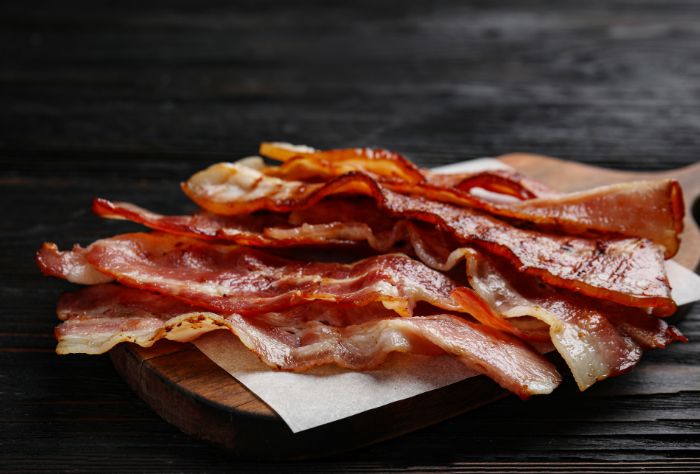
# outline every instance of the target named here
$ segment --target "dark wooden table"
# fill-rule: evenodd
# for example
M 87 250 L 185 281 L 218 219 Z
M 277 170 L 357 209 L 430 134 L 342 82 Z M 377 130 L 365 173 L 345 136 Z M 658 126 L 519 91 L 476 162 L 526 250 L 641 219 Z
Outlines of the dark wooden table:
M 254 153 L 259 140 L 276 139 L 328 147 L 374 145 L 397 149 L 426 167 L 511 151 L 529 151 L 616 168 L 665 169 L 696 162 L 700 153 L 700 4 L 694 1 L 426 2 L 374 2 L 195 1 L 47 2 L 4 0 L 0 7 L 0 187 L 3 205 L 0 302 L 0 468 L 8 470 L 161 471 L 278 470 L 357 471 L 450 470 L 464 472 L 505 469 L 520 472 L 579 470 L 622 472 L 656 468 L 670 473 L 700 469 L 700 306 L 693 307 L 678 324 L 692 342 L 648 354 L 633 374 L 601 383 L 581 395 L 569 381 L 553 395 L 523 403 L 511 398 L 419 432 L 344 455 L 309 462 L 268 465 L 241 462 L 184 435 L 161 420 L 125 386 L 105 356 L 55 356 L 53 335 L 55 299 L 69 284 L 41 278 L 31 259 L 43 240 L 84 243 L 134 227 L 96 219 L 87 209 L 93 195 L 132 200 L 157 210 L 176 211 L 189 207 L 176 183 L 210 162 Z

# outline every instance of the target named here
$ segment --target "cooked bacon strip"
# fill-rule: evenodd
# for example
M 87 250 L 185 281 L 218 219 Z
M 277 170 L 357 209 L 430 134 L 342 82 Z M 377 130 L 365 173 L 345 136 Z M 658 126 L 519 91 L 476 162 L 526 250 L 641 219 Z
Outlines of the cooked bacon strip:
M 296 145 L 284 142 L 261 142 L 259 149 L 259 153 L 264 156 L 279 161 L 286 161 L 295 157 L 313 154 L 320 151 L 305 145 Z
M 63 252 L 59 251 L 55 243 L 44 243 L 36 255 L 37 263 L 43 274 L 64 279 L 73 283 L 84 284 L 97 284 L 109 282 L 112 278 L 99 271 L 86 260 L 87 250 L 76 244 L 71 251 Z
M 313 181 L 326 181 L 351 171 L 360 171 L 381 180 L 409 184 L 426 184 L 443 188 L 453 188 L 466 192 L 476 187 L 522 199 L 547 196 L 557 194 L 542 184 L 531 180 L 514 171 L 502 170 L 487 170 L 474 173 L 442 174 L 419 168 L 401 154 L 385 150 L 365 148 L 341 149 L 321 151 L 307 146 L 264 142 L 260 146 L 261 155 L 284 162 L 278 167 L 264 167 L 261 163 L 255 166 L 266 174 L 290 180 Z
M 548 394 L 560 383 L 560 376 L 549 361 L 518 340 L 480 325 L 452 315 L 399 318 L 379 305 L 359 308 L 317 303 L 285 310 L 279 313 L 269 313 L 246 317 L 237 314 L 223 315 L 188 306 L 170 298 L 116 285 L 99 285 L 65 295 L 59 303 L 58 314 L 64 322 L 56 328 L 57 353 L 103 353 L 119 342 L 130 341 L 146 347 L 163 338 L 179 341 L 188 341 L 214 329 L 227 329 L 233 333 L 266 364 L 279 369 L 300 371 L 328 363 L 355 370 L 371 369 L 382 363 L 390 352 L 433 354 L 445 352 L 456 357 L 471 369 L 490 377 L 505 388 L 524 398 L 534 394 Z
M 276 167 L 266 167 L 259 163 L 254 166 L 266 175 L 283 178 L 287 180 L 316 181 L 326 181 L 346 173 L 356 171 L 362 172 L 382 181 L 396 184 L 425 185 L 432 187 L 468 192 L 476 187 L 521 199 L 552 196 L 559 194 L 542 184 L 529 179 L 514 171 L 504 170 L 487 170 L 471 173 L 447 174 L 436 173 L 430 170 L 418 168 L 405 157 L 397 153 L 379 149 L 359 148 L 322 151 L 304 146 L 299 146 L 282 143 L 261 143 L 260 153 L 264 156 L 284 162 Z
M 514 170 L 495 169 L 468 173 L 440 173 L 429 170 L 422 170 L 426 178 L 425 184 L 429 187 L 441 189 L 452 189 L 468 193 L 478 188 L 484 189 L 491 192 L 506 196 L 510 196 L 519 200 L 524 200 L 538 198 L 554 197 L 563 194 L 548 187 L 542 183 L 530 179 Z M 479 201 L 473 204 L 481 204 Z
M 519 274 L 505 263 L 470 250 L 465 252 L 468 278 L 475 291 L 494 309 L 506 318 L 532 316 L 548 324 L 552 342 L 569 366 L 580 389 L 584 390 L 597 381 L 620 374 L 632 368 L 641 358 L 643 348 L 663 347 L 674 341 L 686 341 L 685 337 L 675 328 L 639 309 L 628 308 L 612 304 L 599 304 L 589 299 L 582 298 L 568 292 L 549 287 Z
M 222 216 L 206 212 L 201 212 L 193 215 L 165 216 L 152 212 L 129 203 L 119 202 L 115 203 L 98 197 L 93 202 L 93 211 L 99 216 L 110 219 L 126 219 L 163 232 L 209 240 L 230 241 L 238 244 L 259 247 L 276 247 L 334 245 L 344 245 L 366 242 L 375 250 L 385 252 L 391 250 L 399 240 L 410 239 L 412 223 L 408 221 L 395 221 L 368 211 L 367 205 L 340 200 L 325 201 L 311 209 L 286 216 L 279 214 L 269 213 L 240 216 Z
M 490 252 L 507 258 L 522 271 L 540 278 L 550 284 L 626 305 L 640 307 L 652 307 L 660 315 L 671 315 L 675 310 L 666 276 L 661 249 L 648 240 L 632 238 L 612 238 L 600 240 L 561 236 L 521 229 L 476 210 L 404 195 L 386 189 L 370 177 L 360 174 L 347 174 L 323 184 L 292 182 L 264 176 L 258 171 L 243 166 L 221 163 L 194 175 L 182 188 L 192 199 L 208 211 L 224 215 L 235 215 L 261 210 L 285 212 L 312 207 L 325 197 L 343 194 L 372 196 L 380 209 L 395 218 L 408 218 L 431 223 L 450 233 L 461 243 L 477 244 Z
M 423 301 L 443 310 L 467 313 L 485 324 L 524 337 L 529 336 L 498 316 L 469 288 L 461 288 L 449 278 L 404 255 L 391 254 L 372 257 L 350 265 L 333 263 L 303 262 L 286 259 L 239 246 L 220 245 L 164 234 L 126 234 L 92 243 L 88 249 L 79 249 L 80 255 L 100 272 L 127 286 L 149 290 L 172 296 L 189 303 L 227 314 L 235 312 L 248 315 L 285 309 L 312 301 L 328 301 L 346 305 L 363 306 L 378 302 L 402 316 L 411 316 L 416 303 Z M 70 252 L 58 253 L 56 246 L 46 245 L 39 251 L 39 262 L 60 262 L 54 267 L 41 269 L 47 274 L 62 277 L 60 260 L 74 258 Z M 457 304 L 451 295 L 459 288 L 461 301 Z M 87 279 L 77 283 L 94 284 Z
M 301 155 L 285 161 L 281 166 L 263 168 L 264 173 L 269 176 L 275 176 L 287 179 L 306 181 L 328 180 L 346 173 L 359 170 L 386 181 L 392 181 L 410 184 L 417 184 L 425 181 L 425 177 L 422 171 L 400 154 L 381 149 L 359 148 L 355 149 L 334 150 L 326 152 L 319 151 L 309 155 Z
M 440 174 L 418 168 L 401 155 L 392 152 L 360 148 L 355 149 L 301 152 L 278 167 L 261 168 L 262 173 L 287 180 L 307 181 L 311 179 L 331 180 L 349 172 L 363 172 L 393 191 L 426 197 L 433 200 L 484 210 L 492 214 L 549 228 L 572 235 L 587 234 L 599 235 L 612 233 L 632 237 L 646 238 L 664 247 L 666 259 L 677 253 L 680 234 L 683 228 L 684 205 L 680 185 L 674 180 L 656 180 L 617 184 L 569 194 L 557 193 L 514 172 L 499 170 L 458 175 Z M 491 191 L 512 196 L 525 201 L 515 202 L 495 202 L 478 197 L 470 192 L 476 187 Z M 385 161 L 390 162 L 394 167 L 383 166 Z M 286 150 L 282 145 L 272 149 Z
M 93 201 L 93 212 L 102 217 L 112 219 L 124 219 L 139 223 L 153 229 L 173 234 L 212 240 L 227 240 L 243 245 L 259 247 L 278 247 L 326 244 L 337 245 L 347 244 L 356 239 L 348 239 L 341 236 L 324 239 L 310 232 L 293 236 L 277 238 L 267 236 L 268 229 L 289 229 L 286 218 L 278 214 L 266 213 L 262 215 L 222 216 L 206 212 L 198 213 L 193 215 L 165 216 L 149 211 L 133 204 L 121 202 L 115 203 L 98 198 Z
M 418 194 L 436 201 L 477 208 L 502 218 L 533 224 L 544 230 L 551 230 L 569 235 L 604 236 L 609 234 L 647 239 L 664 248 L 665 258 L 670 258 L 677 253 L 680 242 L 679 236 L 683 229 L 684 205 L 680 186 L 676 180 L 654 180 L 618 184 L 596 188 L 586 191 L 551 197 L 532 199 L 515 202 L 491 202 L 451 188 L 441 188 L 423 185 L 418 188 L 403 184 L 399 185 L 384 184 L 387 188 L 406 194 Z
M 59 354 L 84 353 L 89 354 L 103 354 L 121 342 L 132 342 L 144 347 L 149 347 L 162 338 L 183 342 L 192 340 L 207 332 L 225 327 L 217 318 L 210 318 L 205 311 L 191 306 L 176 299 L 141 290 L 133 289 L 114 284 L 99 284 L 61 295 L 56 313 L 62 322 L 54 331 L 58 344 L 55 351 Z

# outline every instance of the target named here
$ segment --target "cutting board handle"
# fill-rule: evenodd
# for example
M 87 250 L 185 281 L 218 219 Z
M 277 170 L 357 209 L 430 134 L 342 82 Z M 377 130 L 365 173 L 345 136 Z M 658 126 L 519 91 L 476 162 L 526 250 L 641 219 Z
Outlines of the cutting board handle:
M 682 260 L 691 254 L 696 254 L 700 248 L 700 162 L 697 163 L 681 168 L 664 172 L 667 177 L 677 179 L 682 186 L 685 205 L 684 233 L 680 236 L 682 240 L 681 249 L 676 259 L 682 263 L 687 263 Z M 685 265 L 697 271 L 700 270 L 700 262 L 696 262 L 691 266 L 687 264 Z
M 693 217 L 696 224 L 698 223 L 700 211 L 700 162 L 689 166 L 675 170 L 671 173 L 681 184 L 686 205 L 686 212 Z

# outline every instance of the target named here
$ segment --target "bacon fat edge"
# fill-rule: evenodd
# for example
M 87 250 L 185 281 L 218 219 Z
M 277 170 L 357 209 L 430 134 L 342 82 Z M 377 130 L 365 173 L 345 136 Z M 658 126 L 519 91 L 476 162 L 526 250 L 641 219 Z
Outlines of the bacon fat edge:
M 135 289 L 107 283 L 64 295 L 59 303 L 58 314 L 63 323 L 56 328 L 59 353 L 102 353 L 119 342 L 128 341 L 147 347 L 162 338 L 180 341 L 189 341 L 211 330 L 228 329 L 264 362 L 274 368 L 298 371 L 325 364 L 333 364 L 355 370 L 366 370 L 377 366 L 392 352 L 431 354 L 443 352 L 453 355 L 476 372 L 484 374 L 524 399 L 531 395 L 550 393 L 560 382 L 560 376 L 552 364 L 518 339 L 451 315 L 438 315 L 408 318 L 397 317 L 379 305 L 360 308 L 334 305 L 321 302 L 272 313 L 263 313 L 248 317 L 234 313 L 225 315 L 189 306 L 177 300 Z

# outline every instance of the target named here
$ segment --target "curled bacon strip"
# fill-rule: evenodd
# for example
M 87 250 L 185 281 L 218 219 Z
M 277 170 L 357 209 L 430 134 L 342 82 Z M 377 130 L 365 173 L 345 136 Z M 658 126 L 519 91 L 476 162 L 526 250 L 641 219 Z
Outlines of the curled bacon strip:
M 269 176 L 276 176 L 281 178 L 305 181 L 312 180 L 327 180 L 349 172 L 361 170 L 366 173 L 386 181 L 392 181 L 410 184 L 417 184 L 425 181 L 424 173 L 412 163 L 401 155 L 393 152 L 381 149 L 358 148 L 327 151 L 318 151 L 311 154 L 299 155 L 286 161 L 279 166 L 263 168 L 263 172 Z
M 480 209 L 494 215 L 516 222 L 520 221 L 535 225 L 544 230 L 550 230 L 569 235 L 598 236 L 611 235 L 645 238 L 663 247 L 665 258 L 670 258 L 677 253 L 680 242 L 679 236 L 683 229 L 684 205 L 679 183 L 674 180 L 654 180 L 617 184 L 558 196 L 503 203 L 491 202 L 459 192 L 452 188 L 442 188 L 423 186 L 419 194 L 432 200 Z M 406 194 L 417 194 L 409 185 L 384 185 L 389 189 Z
M 102 353 L 120 342 L 129 341 L 146 347 L 163 338 L 180 341 L 188 341 L 214 329 L 227 329 L 233 333 L 265 363 L 275 368 L 299 371 L 327 363 L 356 370 L 366 370 L 377 366 L 392 352 L 432 354 L 445 352 L 456 357 L 471 369 L 490 377 L 502 386 L 524 398 L 534 394 L 550 393 L 560 382 L 560 376 L 549 361 L 515 338 L 451 315 L 399 318 L 377 305 L 359 308 L 318 303 L 284 310 L 278 313 L 264 313 L 249 317 L 234 314 L 224 315 L 188 306 L 170 298 L 116 285 L 98 285 L 64 296 L 59 303 L 58 313 L 63 322 L 56 330 L 59 353 Z
M 642 309 L 631 308 L 579 296 L 573 293 L 548 286 L 531 277 L 520 274 L 506 262 L 470 248 L 459 248 L 443 233 L 433 231 L 422 226 L 410 225 L 410 241 L 415 253 L 420 255 L 422 260 L 435 268 L 450 269 L 463 257 L 467 263 L 467 275 L 472 287 L 490 307 L 522 331 L 527 331 L 522 317 L 533 317 L 547 324 L 549 328 L 548 336 L 569 366 L 580 388 L 584 390 L 598 380 L 620 374 L 634 366 L 642 355 L 642 349 L 663 348 L 673 341 L 688 341 L 676 328 L 655 317 L 649 315 Z M 459 301 L 460 295 L 459 290 L 452 295 Z M 535 342 L 535 347 L 547 347 Z
M 93 212 L 102 217 L 113 219 L 124 219 L 139 223 L 153 229 L 173 234 L 212 240 L 226 240 L 235 242 L 239 244 L 260 247 L 278 247 L 317 244 L 340 244 L 347 243 L 347 239 L 333 238 L 324 241 L 313 235 L 275 239 L 266 236 L 268 229 L 283 226 L 287 227 L 287 219 L 279 215 L 268 213 L 262 215 L 222 216 L 206 212 L 191 215 L 165 216 L 149 211 L 133 204 L 120 202 L 114 203 L 104 199 L 96 198 L 93 202 Z
M 547 196 L 558 194 L 542 184 L 531 180 L 514 171 L 504 170 L 487 170 L 474 173 L 442 174 L 419 168 L 401 154 L 381 149 L 359 148 L 321 151 L 309 147 L 282 143 L 263 142 L 260 146 L 261 155 L 281 161 L 281 165 L 274 167 L 264 167 L 261 163 L 255 167 L 267 175 L 283 178 L 287 180 L 316 181 L 325 181 L 349 172 L 359 171 L 385 182 L 412 184 L 425 184 L 439 188 L 452 188 L 462 191 L 469 191 L 476 187 L 522 199 Z
M 475 291 L 497 312 L 507 318 L 527 316 L 535 317 L 549 325 L 551 340 L 570 368 L 580 389 L 584 390 L 597 381 L 620 374 L 632 368 L 641 358 L 643 348 L 664 347 L 672 341 L 688 341 L 676 328 L 647 314 L 643 310 L 596 302 L 543 284 L 518 274 L 505 263 L 470 250 L 465 252 L 468 278 Z
M 102 217 L 112 219 L 126 219 L 163 232 L 209 240 L 230 241 L 238 244 L 259 247 L 315 246 L 324 245 L 344 245 L 366 242 L 375 250 L 385 252 L 391 250 L 398 241 L 411 239 L 412 229 L 416 224 L 405 220 L 395 221 L 371 212 L 367 205 L 343 200 L 324 201 L 311 209 L 288 215 L 269 213 L 240 216 L 222 216 L 206 212 L 202 212 L 192 215 L 164 216 L 129 203 L 119 202 L 115 203 L 98 197 L 93 202 L 93 212 Z M 439 265 L 433 267 L 441 270 L 450 269 Z
M 655 180 L 618 184 L 570 194 L 556 193 L 515 173 L 504 170 L 488 171 L 463 175 L 443 175 L 418 168 L 401 155 L 391 152 L 361 148 L 324 151 L 301 151 L 277 167 L 261 168 L 263 174 L 288 180 L 306 181 L 310 179 L 330 180 L 350 172 L 363 172 L 379 182 L 388 189 L 405 194 L 418 195 L 437 201 L 480 209 L 501 217 L 526 222 L 572 235 L 586 235 L 617 234 L 632 237 L 646 238 L 664 247 L 666 259 L 677 253 L 680 234 L 683 228 L 684 204 L 679 184 L 674 180 Z M 470 193 L 475 187 L 519 198 L 521 202 L 492 202 Z M 265 144 L 261 149 L 269 155 L 284 154 L 290 150 L 281 145 Z
M 404 195 L 388 190 L 366 175 L 358 174 L 347 174 L 323 184 L 290 182 L 266 176 L 248 167 L 231 164 L 218 164 L 194 175 L 183 187 L 186 193 L 202 207 L 215 214 L 234 215 L 261 210 L 285 212 L 312 207 L 325 197 L 343 194 L 372 196 L 381 210 L 393 217 L 413 219 L 434 224 L 451 234 L 461 243 L 477 244 L 492 253 L 503 256 L 522 271 L 540 278 L 550 284 L 629 306 L 653 307 L 658 315 L 672 314 L 675 310 L 666 276 L 661 248 L 646 239 L 626 238 L 598 240 L 554 235 L 521 229 L 476 210 Z
M 344 305 L 362 306 L 378 303 L 402 316 L 411 316 L 417 302 L 425 302 L 442 310 L 466 313 L 488 325 L 526 338 L 530 336 L 496 315 L 472 290 L 459 286 L 448 277 L 402 254 L 387 254 L 366 259 L 350 265 L 331 263 L 295 261 L 238 246 L 220 245 L 164 234 L 127 234 L 94 242 L 87 249 L 77 248 L 70 252 L 58 252 L 55 246 L 47 244 L 39 251 L 38 260 L 45 274 L 64 278 L 62 260 L 80 261 L 127 286 L 154 291 L 175 297 L 188 303 L 227 314 L 232 313 L 251 315 L 267 311 L 277 311 L 314 301 L 326 301 Z M 71 280 L 83 284 L 95 284 L 94 280 Z M 452 296 L 458 288 L 460 293 L 459 304 Z

